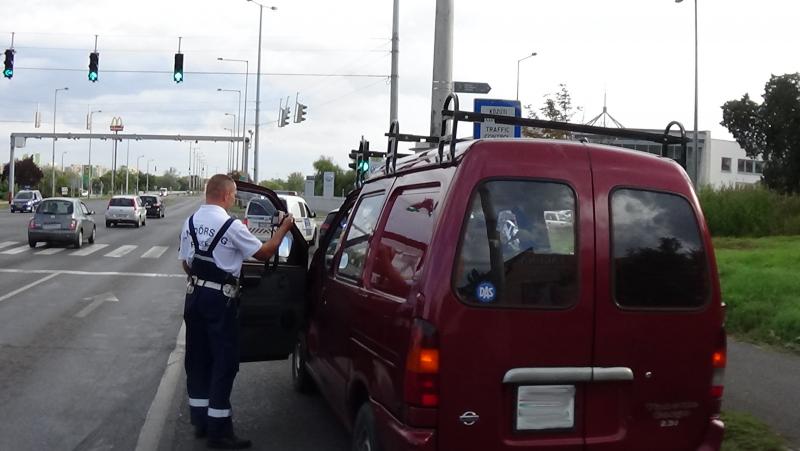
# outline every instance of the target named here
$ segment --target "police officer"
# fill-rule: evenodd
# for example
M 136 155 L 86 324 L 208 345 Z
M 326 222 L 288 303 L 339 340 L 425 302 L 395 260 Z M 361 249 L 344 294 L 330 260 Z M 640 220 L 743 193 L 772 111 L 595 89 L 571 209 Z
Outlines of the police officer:
M 233 431 L 230 398 L 233 382 L 239 366 L 238 331 L 237 311 L 238 307 L 238 281 L 243 260 L 250 257 L 264 261 L 275 255 L 283 238 L 295 223 L 291 215 L 286 216 L 269 241 L 262 244 L 241 222 L 230 217 L 227 211 L 235 204 L 236 184 L 228 175 L 219 174 L 211 177 L 206 186 L 206 202 L 185 222 L 181 234 L 179 257 L 189 278 L 184 310 L 186 329 L 186 346 L 185 365 L 191 420 L 198 438 L 207 437 L 208 447 L 218 449 L 241 449 L 251 447 L 251 441 L 238 438 Z

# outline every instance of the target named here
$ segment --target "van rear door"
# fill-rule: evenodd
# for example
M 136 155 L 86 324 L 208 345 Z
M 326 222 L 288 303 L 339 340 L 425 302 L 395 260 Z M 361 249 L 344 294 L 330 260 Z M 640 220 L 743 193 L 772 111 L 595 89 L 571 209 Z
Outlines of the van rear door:
M 717 407 L 711 394 L 713 354 L 720 344 L 722 322 L 719 292 L 710 240 L 697 200 L 683 172 L 673 162 L 648 157 L 636 158 L 619 153 L 604 151 L 591 153 L 596 199 L 597 269 L 594 366 L 628 368 L 629 378 L 593 382 L 587 391 L 586 406 L 587 450 L 681 450 L 698 449 Z
M 467 450 L 512 450 L 529 449 L 584 450 L 584 389 L 590 373 L 593 330 L 594 237 L 591 175 L 586 151 L 582 146 L 555 142 L 509 141 L 478 141 L 467 152 L 456 173 L 445 209 L 449 214 L 434 235 L 433 243 L 445 243 L 429 262 L 428 286 L 437 287 L 451 279 L 451 287 L 436 289 L 427 299 L 444 297 L 442 306 L 432 305 L 439 348 L 438 449 Z M 547 220 L 560 214 L 564 221 Z

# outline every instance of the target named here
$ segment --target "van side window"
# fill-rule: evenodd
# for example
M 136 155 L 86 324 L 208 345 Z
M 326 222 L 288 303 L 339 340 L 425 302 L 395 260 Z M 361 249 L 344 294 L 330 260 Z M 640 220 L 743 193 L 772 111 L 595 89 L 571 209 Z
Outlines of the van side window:
M 403 191 L 395 198 L 389 216 L 377 247 L 370 279 L 371 287 L 388 294 L 402 298 L 407 298 L 411 288 L 421 269 L 422 261 L 429 246 L 434 225 L 439 213 L 438 209 L 440 198 L 439 187 L 431 187 Z
M 454 283 L 457 294 L 466 304 L 491 307 L 565 308 L 575 304 L 578 296 L 578 259 L 575 252 L 577 236 L 574 224 L 575 219 L 576 201 L 573 190 L 565 184 L 551 182 L 498 180 L 482 183 L 474 193 L 466 216 L 454 270 Z
M 325 265 L 330 271 L 338 245 L 347 226 L 347 222 L 350 211 L 349 207 L 344 213 L 341 220 L 331 225 L 333 229 L 331 233 L 331 239 L 326 249 L 325 256 Z M 351 203 L 350 207 L 353 207 Z
M 351 225 L 342 247 L 341 256 L 338 263 L 338 274 L 342 276 L 356 280 L 360 278 L 365 265 L 370 240 L 377 224 L 384 201 L 385 194 L 372 195 L 362 198 L 353 216 Z
M 694 212 L 688 201 L 681 196 L 658 192 L 629 189 L 618 189 L 613 192 L 611 201 L 614 292 L 616 302 L 622 307 L 645 308 L 692 308 L 702 306 L 707 301 L 710 288 L 706 256 Z

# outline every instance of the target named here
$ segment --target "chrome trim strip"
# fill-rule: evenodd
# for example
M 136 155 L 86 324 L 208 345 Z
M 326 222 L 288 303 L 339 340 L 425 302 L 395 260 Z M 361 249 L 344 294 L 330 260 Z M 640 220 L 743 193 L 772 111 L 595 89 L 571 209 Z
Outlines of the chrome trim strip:
M 593 367 L 593 381 L 603 382 L 612 381 L 630 381 L 634 380 L 634 375 L 632 369 L 625 367 L 609 367 L 605 368 L 599 367 Z
M 503 384 L 546 384 L 569 383 L 587 382 L 632 381 L 634 378 L 633 372 L 630 368 L 624 367 L 542 367 L 540 368 L 517 368 L 507 371 L 503 379 Z

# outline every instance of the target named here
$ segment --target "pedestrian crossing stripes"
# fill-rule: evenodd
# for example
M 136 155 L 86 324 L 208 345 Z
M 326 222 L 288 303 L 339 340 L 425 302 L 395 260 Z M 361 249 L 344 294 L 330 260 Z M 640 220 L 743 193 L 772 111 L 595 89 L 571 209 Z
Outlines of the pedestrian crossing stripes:
M 155 246 L 143 254 L 141 258 L 151 258 L 156 259 L 160 257 L 164 254 L 168 247 L 164 246 Z
M 58 254 L 65 254 L 71 257 L 85 257 L 98 253 L 103 250 L 109 251 L 101 256 L 111 258 L 119 258 L 136 255 L 135 251 L 141 247 L 137 245 L 122 245 L 112 248 L 111 245 L 98 243 L 94 244 L 86 244 L 82 248 L 75 250 L 68 246 L 49 247 L 45 246 L 39 246 L 31 249 L 29 245 L 19 245 L 19 242 L 7 241 L 0 243 L 0 255 L 7 255 L 22 256 L 26 255 L 47 256 Z M 148 249 L 144 252 L 138 258 L 153 260 L 161 258 L 168 250 L 169 246 L 153 246 L 148 248 L 144 247 L 141 249 Z

